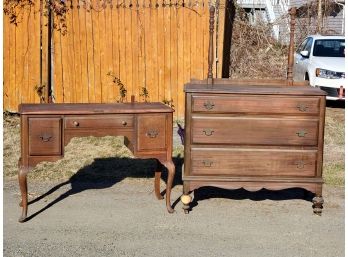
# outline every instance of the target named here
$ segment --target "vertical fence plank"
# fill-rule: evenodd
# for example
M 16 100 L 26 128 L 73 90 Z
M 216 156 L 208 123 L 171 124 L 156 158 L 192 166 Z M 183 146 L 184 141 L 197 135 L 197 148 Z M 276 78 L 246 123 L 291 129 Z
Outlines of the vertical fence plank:
M 93 28 L 94 24 L 93 23 L 92 14 L 93 10 L 89 7 L 87 5 L 86 18 L 86 22 L 87 50 L 87 56 L 88 64 L 87 62 L 88 72 L 88 102 L 90 103 L 94 103 L 96 102 L 95 85 L 96 81 L 95 80 L 94 57 L 94 47 L 93 32 Z
M 113 71 L 113 43 L 112 36 L 113 38 L 112 19 L 112 12 L 111 5 L 110 5 L 106 7 L 105 14 L 105 44 L 104 46 L 106 51 L 104 55 L 105 61 L 105 68 L 103 72 L 104 80 L 104 91 L 103 96 L 105 94 L 104 98 L 104 102 L 114 102 L 113 91 L 113 84 L 110 76 L 107 75 L 108 73 Z
M 178 88 L 178 84 L 177 86 L 178 80 L 178 44 L 177 23 L 177 9 L 175 6 L 171 6 L 170 9 L 171 16 L 170 23 L 170 38 L 171 36 L 170 45 L 170 63 L 171 70 L 170 75 L 171 73 L 170 82 L 171 86 L 170 90 L 171 94 L 171 99 L 173 99 L 173 103 L 176 109 L 178 106 L 178 94 L 177 96 Z
M 170 48 L 171 44 L 170 21 L 171 17 L 170 14 L 170 10 L 169 6 L 165 6 L 164 9 L 164 38 L 161 40 L 164 40 L 164 58 L 165 62 L 164 71 L 164 90 L 165 88 L 164 96 L 165 100 L 170 101 L 172 100 L 172 97 L 170 89 L 171 89 L 171 83 L 170 79 L 171 71 L 171 63 Z M 166 5 L 170 4 L 169 3 L 169 0 L 163 0 Z
M 83 103 L 87 103 L 89 102 L 88 97 L 89 79 L 88 81 L 88 63 L 87 42 L 86 20 L 86 9 L 84 8 L 84 4 L 79 0 L 78 11 L 78 22 L 77 26 L 79 27 L 79 48 L 80 52 L 79 57 L 80 57 L 79 61 L 80 65 L 81 73 L 76 75 L 79 75 L 81 84 L 76 86 L 82 87 L 81 88 L 81 102 Z
M 3 16 L 3 62 L 4 66 L 3 73 L 3 99 L 4 111 L 7 110 L 11 110 L 10 105 L 10 93 L 11 89 L 10 78 L 11 73 L 10 68 L 11 59 L 10 58 L 10 51 L 11 47 L 10 42 L 10 25 L 8 16 L 4 15 Z
M 69 92 L 68 94 L 68 98 L 66 102 L 72 103 L 76 102 L 76 97 L 75 99 L 76 94 L 75 83 L 75 60 L 74 45 L 74 41 L 75 33 L 73 25 L 73 16 L 72 1 L 74 0 L 71 0 L 67 2 L 69 10 L 69 15 L 67 16 L 67 20 L 68 34 L 64 35 L 65 41 L 65 50 L 69 58 L 67 62 L 67 69 L 65 69 L 66 79 L 65 87 L 67 92 Z
M 120 71 L 119 78 L 126 88 L 128 90 L 127 95 L 129 94 L 129 90 L 130 90 L 129 86 L 127 83 L 126 74 L 127 70 L 126 63 L 126 55 L 125 48 L 126 50 L 125 41 L 126 34 L 125 31 L 125 9 L 123 6 L 124 2 L 120 2 L 122 3 L 119 8 L 119 28 L 118 32 L 119 50 L 120 57 L 119 58 L 119 67 Z
M 177 84 L 178 82 L 177 92 L 178 98 L 177 105 L 175 109 L 176 113 L 183 114 L 184 112 L 184 108 L 185 102 L 184 97 L 183 86 L 185 82 L 184 79 L 184 71 L 185 73 L 184 64 L 184 14 L 182 6 L 182 1 L 178 1 L 179 6 L 177 10 L 177 16 L 178 14 L 177 20 L 178 20 L 176 28 L 178 35 L 178 67 L 177 73 L 178 79 Z
M 131 16 L 132 9 L 130 6 L 132 0 L 125 0 L 125 6 L 124 10 L 125 14 L 125 21 L 124 25 L 125 37 L 125 61 L 123 65 L 125 65 L 125 79 L 128 90 L 127 99 L 127 101 L 130 101 L 130 98 L 134 91 L 134 88 L 132 74 L 132 68 L 133 64 L 132 59 L 132 23 L 131 25 L 132 19 L 131 21 L 132 14 Z
M 111 30 L 112 28 L 112 40 L 111 38 L 112 44 L 112 70 L 111 74 L 120 77 L 119 54 L 119 42 L 118 38 L 119 32 L 119 15 L 118 0 L 113 0 L 112 5 L 113 3 L 112 10 L 112 25 Z M 118 91 L 116 85 L 112 82 L 112 78 L 110 75 L 109 80 L 111 81 L 112 93 L 112 100 L 115 102 L 118 96 Z
M 77 0 L 73 0 L 72 19 L 73 41 L 73 45 L 74 67 L 74 88 L 75 102 L 79 103 L 83 102 L 83 92 L 82 92 L 85 85 L 83 85 L 81 76 L 82 72 L 81 53 L 81 45 L 82 45 L 80 40 L 81 34 L 79 20 L 79 1 Z
M 139 47 L 138 26 L 137 9 L 136 2 L 132 2 L 131 17 L 131 38 L 132 51 L 131 55 L 132 61 L 132 68 L 131 72 L 132 78 L 132 89 L 133 95 L 135 95 L 137 99 L 138 90 L 139 78 L 139 73 L 138 69 L 139 65 L 138 66 L 139 57 L 138 59 L 139 51 Z
M 164 27 L 164 9 L 161 5 L 161 2 L 159 2 L 159 8 L 157 8 L 157 29 L 157 41 L 157 62 L 158 66 L 157 70 L 158 74 L 158 96 L 157 101 L 162 102 L 165 98 L 165 82 L 164 78 L 165 62 L 164 54 L 165 52 L 165 48 Z
M 94 7 L 96 11 L 92 11 L 93 30 L 92 34 L 93 42 L 93 52 L 94 56 L 93 61 L 94 61 L 95 81 L 94 87 L 95 89 L 95 102 L 100 104 L 101 100 L 101 61 L 100 52 L 101 50 L 100 45 L 101 47 L 100 40 L 100 15 L 101 17 L 100 10 L 100 2 L 97 0 L 93 1 L 92 2 Z
M 145 47 L 146 43 L 145 38 L 145 15 L 146 9 L 142 6 L 146 4 L 145 1 L 147 0 L 139 0 L 139 8 L 140 6 L 138 13 L 138 27 L 139 47 L 138 63 L 139 71 L 139 84 L 136 89 L 137 91 L 136 96 L 137 94 L 137 100 L 139 100 L 139 96 L 141 93 L 141 87 L 145 87 L 146 81 L 146 73 L 145 54 Z
M 106 28 L 106 13 L 109 8 L 110 7 L 106 6 L 106 2 L 102 2 L 104 3 L 99 7 L 103 9 L 99 12 L 99 28 L 100 34 L 99 38 L 100 42 L 100 82 L 101 100 L 99 100 L 103 103 L 107 102 L 108 93 L 106 85 L 107 81 L 106 82 L 107 76 L 107 62 L 108 56 L 107 41 L 106 37 L 107 33 Z

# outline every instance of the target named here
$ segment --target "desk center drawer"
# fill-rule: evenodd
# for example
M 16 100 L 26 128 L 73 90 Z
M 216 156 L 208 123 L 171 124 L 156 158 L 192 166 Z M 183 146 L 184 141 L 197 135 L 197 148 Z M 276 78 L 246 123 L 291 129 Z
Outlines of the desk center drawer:
M 77 116 L 66 117 L 65 120 L 65 128 L 70 129 L 87 128 L 91 128 L 95 129 L 100 128 L 132 128 L 134 124 L 134 116 L 132 115 L 101 115 L 97 116 L 81 116 L 77 117 Z
M 265 118 L 221 117 L 192 117 L 192 143 L 205 144 L 226 144 L 249 145 L 297 145 L 316 146 L 317 144 L 319 122 L 315 119 L 303 119 L 281 118 Z

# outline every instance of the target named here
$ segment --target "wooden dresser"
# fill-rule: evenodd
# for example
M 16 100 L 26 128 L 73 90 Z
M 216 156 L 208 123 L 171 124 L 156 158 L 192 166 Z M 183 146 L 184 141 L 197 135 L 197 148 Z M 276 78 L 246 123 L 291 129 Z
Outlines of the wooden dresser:
M 318 89 L 307 86 L 296 86 L 288 87 L 286 80 L 245 81 L 221 80 L 214 80 L 214 86 L 203 81 L 193 81 L 185 86 L 186 99 L 185 130 L 185 156 L 183 176 L 183 189 L 184 193 L 182 197 L 185 213 L 189 211 L 190 192 L 200 187 L 211 186 L 229 189 L 245 188 L 246 190 L 255 191 L 263 188 L 277 190 L 295 187 L 307 189 L 315 194 L 313 207 L 315 213 L 320 214 L 322 209 L 322 173 L 324 122 L 326 101 L 324 92 Z
M 19 222 L 27 220 L 28 199 L 27 194 L 27 172 L 38 163 L 44 161 L 55 161 L 64 157 L 64 148 L 73 137 L 96 136 L 125 136 L 125 143 L 132 151 L 136 157 L 145 158 L 157 158 L 158 166 L 155 172 L 155 193 L 158 199 L 163 199 L 160 192 L 160 181 L 162 164 L 168 169 L 168 175 L 166 195 L 166 203 L 168 212 L 173 212 L 170 201 L 170 196 L 175 170 L 172 158 L 173 109 L 161 103 L 126 103 L 122 104 L 23 104 L 19 106 L 21 125 L 21 157 L 19 161 L 19 182 L 22 198 L 21 205 L 23 209 Z

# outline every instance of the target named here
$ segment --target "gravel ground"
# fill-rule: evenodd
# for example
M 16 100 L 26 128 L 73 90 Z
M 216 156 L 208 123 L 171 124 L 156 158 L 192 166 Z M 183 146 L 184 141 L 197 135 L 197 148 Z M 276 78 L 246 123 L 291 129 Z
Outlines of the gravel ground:
M 17 223 L 20 212 L 18 204 L 20 200 L 17 181 L 4 181 L 4 256 L 62 256 L 167 256 L 214 256 L 301 257 L 319 257 L 344 256 L 344 189 L 340 187 L 324 186 L 325 207 L 322 216 L 313 215 L 310 201 L 304 200 L 304 192 L 299 189 L 285 190 L 276 192 L 264 191 L 249 193 L 243 190 L 218 190 L 212 195 L 208 189 L 200 189 L 195 193 L 196 205 L 188 215 L 184 214 L 179 201 L 183 185 L 175 185 L 172 196 L 176 212 L 169 215 L 165 209 L 165 202 L 156 200 L 153 191 L 153 179 L 144 178 L 142 179 L 125 179 L 111 186 L 103 183 L 67 184 L 29 206 L 29 215 L 39 211 L 62 195 L 68 196 L 60 200 L 25 223 Z M 55 187 L 58 183 L 46 182 L 30 182 L 30 198 L 35 198 Z M 71 194 L 67 192 L 71 189 L 75 189 Z M 162 190 L 166 184 L 162 181 Z
M 179 198 L 182 192 L 180 168 L 178 168 L 172 193 L 172 201 L 176 211 L 173 215 L 166 212 L 164 200 L 159 201 L 154 197 L 152 175 L 134 174 L 130 177 L 124 177 L 120 180 L 91 182 L 80 180 L 65 183 L 49 181 L 29 181 L 29 200 L 40 199 L 29 205 L 29 216 L 34 214 L 33 218 L 25 223 L 18 223 L 21 209 L 18 205 L 20 198 L 17 180 L 12 177 L 4 179 L 4 225 L 3 254 L 7 257 L 29 257 L 120 256 L 144 256 L 165 257 L 178 256 L 203 257 L 207 256 L 250 257 L 333 257 L 344 256 L 344 187 L 324 185 L 323 195 L 325 202 L 322 216 L 313 215 L 310 201 L 311 197 L 300 189 L 292 189 L 273 192 L 264 190 L 252 193 L 242 190 L 229 190 L 202 188 L 194 193 L 193 209 L 188 216 L 184 214 Z M 180 149 L 180 140 L 175 131 L 174 136 L 174 145 Z M 176 163 L 179 167 L 183 160 L 177 157 Z M 166 173 L 160 187 L 165 188 Z

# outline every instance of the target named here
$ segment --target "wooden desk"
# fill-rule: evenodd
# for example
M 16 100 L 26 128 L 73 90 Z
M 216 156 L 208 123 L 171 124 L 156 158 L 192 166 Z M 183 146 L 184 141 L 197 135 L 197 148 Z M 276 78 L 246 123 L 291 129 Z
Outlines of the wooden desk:
M 127 147 L 139 158 L 157 158 L 158 166 L 155 172 L 155 193 L 158 199 L 163 199 L 160 193 L 161 164 L 168 168 L 168 176 L 166 194 L 166 205 L 169 213 L 173 212 L 170 200 L 171 189 L 175 171 L 175 167 L 172 161 L 172 153 L 173 109 L 161 103 L 125 103 L 123 104 L 21 104 L 19 108 L 21 125 L 21 157 L 19 161 L 19 183 L 22 199 L 21 203 L 22 209 L 22 214 L 19 221 L 24 222 L 27 217 L 28 204 L 27 187 L 27 172 L 40 162 L 45 161 L 56 161 L 64 157 L 64 148 L 73 137 L 98 136 L 124 136 Z

